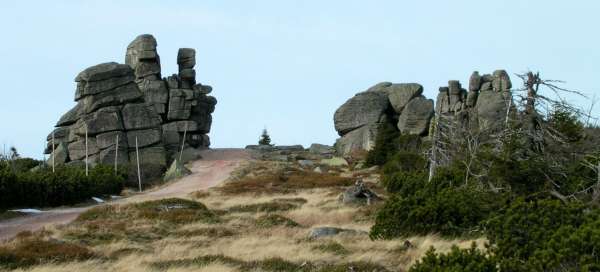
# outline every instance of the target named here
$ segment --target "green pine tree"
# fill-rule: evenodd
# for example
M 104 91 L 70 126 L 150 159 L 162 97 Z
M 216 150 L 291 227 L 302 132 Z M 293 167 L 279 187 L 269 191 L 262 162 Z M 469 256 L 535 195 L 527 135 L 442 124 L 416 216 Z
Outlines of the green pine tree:
M 260 144 L 258 145 L 271 145 L 271 139 L 266 129 L 263 129 L 263 131 L 258 143 Z

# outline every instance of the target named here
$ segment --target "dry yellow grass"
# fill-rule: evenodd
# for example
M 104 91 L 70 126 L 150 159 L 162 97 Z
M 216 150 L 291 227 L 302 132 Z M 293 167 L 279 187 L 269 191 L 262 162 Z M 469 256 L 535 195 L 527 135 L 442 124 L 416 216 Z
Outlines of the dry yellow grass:
M 474 241 L 483 249 L 484 239 L 469 240 L 445 239 L 435 235 L 389 240 L 370 240 L 367 233 L 374 221 L 369 215 L 369 208 L 343 205 L 338 200 L 340 186 L 318 188 L 296 188 L 292 193 L 270 190 L 260 193 L 255 191 L 234 194 L 217 189 L 202 193 L 190 194 L 189 199 L 198 199 L 210 210 L 216 210 L 219 217 L 217 222 L 198 221 L 165 225 L 152 219 L 116 218 L 122 222 L 126 237 L 89 244 L 90 250 L 102 258 L 65 263 L 50 263 L 17 270 L 42 272 L 59 271 L 147 271 L 156 270 L 155 265 L 181 260 L 187 261 L 159 271 L 241 271 L 240 264 L 274 258 L 278 258 L 298 264 L 306 262 L 339 264 L 360 261 L 374 263 L 385 267 L 390 271 L 404 271 L 423 256 L 431 246 L 442 252 L 448 252 L 453 244 L 466 249 Z M 227 210 L 233 207 L 278 201 L 282 199 L 305 199 L 292 210 L 275 212 L 300 224 L 300 227 L 284 226 L 259 227 L 256 221 L 266 214 L 262 212 L 231 212 Z M 341 235 L 313 240 L 307 238 L 312 227 L 329 226 L 364 231 L 350 235 Z M 71 232 L 84 233 L 88 230 L 77 223 L 52 229 L 52 238 L 76 243 L 81 242 L 67 235 Z M 328 244 L 334 244 L 344 250 L 343 254 L 315 249 Z M 199 256 L 221 256 L 212 262 L 198 264 L 191 261 Z M 157 233 L 142 239 L 134 236 L 146 231 Z M 414 246 L 408 249 L 402 246 L 407 239 Z M 247 176 L 253 171 L 238 170 Z M 113 209 L 114 213 L 128 209 Z M 261 163 L 260 167 L 268 167 L 267 163 Z

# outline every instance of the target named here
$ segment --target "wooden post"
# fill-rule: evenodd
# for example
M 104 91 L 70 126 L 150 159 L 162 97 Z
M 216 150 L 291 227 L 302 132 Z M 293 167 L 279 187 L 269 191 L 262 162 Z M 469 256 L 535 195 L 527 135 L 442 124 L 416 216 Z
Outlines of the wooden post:
M 55 155 L 56 157 L 55 150 L 55 136 L 54 131 L 53 129 L 52 136 L 52 172 L 55 173 Z
M 89 172 L 88 159 L 88 133 L 87 124 L 85 124 L 85 173 L 87 177 Z
M 140 168 L 139 157 L 138 140 L 136 135 L 135 141 L 136 155 L 137 171 L 138 179 L 139 191 L 142 192 L 141 181 Z
M 188 123 L 186 121 L 186 126 L 185 126 L 183 138 L 182 143 L 179 159 L 179 163 L 182 163 L 182 155 L 186 139 L 186 135 L 188 127 Z
M 118 170 L 118 163 L 117 165 L 118 157 L 119 140 L 119 136 L 117 132 L 116 138 L 115 153 L 115 161 L 114 165 L 115 175 L 117 174 Z

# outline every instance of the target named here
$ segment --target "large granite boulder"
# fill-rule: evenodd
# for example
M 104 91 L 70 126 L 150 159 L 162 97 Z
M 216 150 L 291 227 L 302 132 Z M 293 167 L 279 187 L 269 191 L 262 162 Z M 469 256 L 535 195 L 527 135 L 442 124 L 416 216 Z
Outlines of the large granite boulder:
M 374 146 L 380 123 L 373 123 L 361 127 L 357 129 L 353 130 L 346 134 L 342 137 L 337 140 L 335 146 L 337 152 L 342 155 L 348 156 L 365 151 L 371 150 Z
M 428 132 L 429 124 L 431 119 L 434 115 L 434 102 L 430 99 L 426 99 L 423 95 L 413 99 L 406 105 L 399 117 L 397 126 L 402 134 L 420 135 L 424 135 Z
M 415 83 L 403 83 L 399 84 L 393 84 L 386 88 L 385 91 L 388 95 L 389 100 L 396 113 L 401 113 L 406 105 L 414 98 L 422 95 L 423 91 L 422 85 Z
M 154 111 L 154 107 L 149 106 L 144 103 L 138 104 L 128 104 L 124 106 L 122 110 L 123 120 L 124 126 L 126 130 L 137 130 L 154 128 L 160 126 L 161 120 L 157 113 Z
M 492 128 L 503 124 L 506 117 L 507 112 L 507 108 L 509 105 L 509 101 L 504 96 L 501 92 L 491 91 L 484 91 L 479 94 L 479 97 L 477 103 L 475 107 L 480 128 Z
M 368 124 L 373 124 L 378 122 L 390 104 L 387 95 L 381 92 L 362 92 L 350 99 L 335 111 L 334 120 L 335 128 L 339 135 L 342 136 L 358 128 L 360 128 Z

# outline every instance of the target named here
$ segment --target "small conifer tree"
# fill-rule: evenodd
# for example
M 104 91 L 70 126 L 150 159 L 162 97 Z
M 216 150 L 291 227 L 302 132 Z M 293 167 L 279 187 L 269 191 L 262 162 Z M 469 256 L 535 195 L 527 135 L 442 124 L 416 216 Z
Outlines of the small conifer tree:
M 259 145 L 271 145 L 271 139 L 266 129 L 267 128 L 264 128 L 259 140 Z

